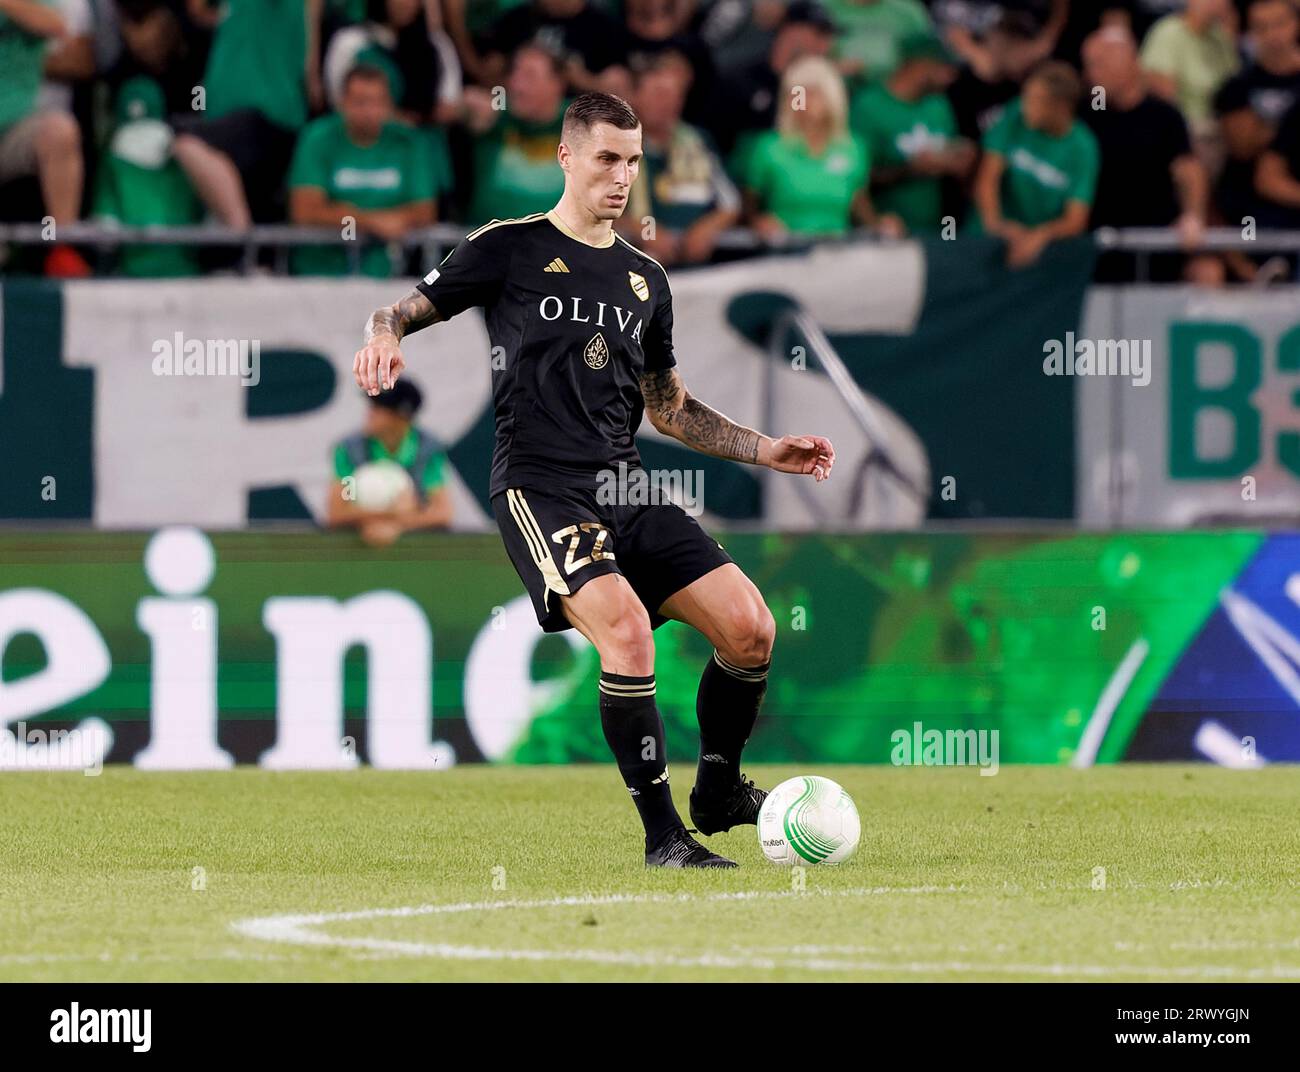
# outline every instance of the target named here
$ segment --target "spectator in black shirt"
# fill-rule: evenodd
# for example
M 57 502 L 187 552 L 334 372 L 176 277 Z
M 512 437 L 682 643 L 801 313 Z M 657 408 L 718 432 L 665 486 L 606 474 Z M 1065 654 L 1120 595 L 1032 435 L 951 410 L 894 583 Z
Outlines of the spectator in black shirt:
M 1287 112 L 1272 144 L 1261 156 L 1258 162 L 1255 179 L 1256 191 L 1262 200 L 1257 224 L 1261 227 L 1292 229 L 1300 227 L 1300 103 Z
M 602 10 L 582 0 L 534 0 L 529 4 L 511 9 L 491 27 L 483 50 L 487 84 L 502 84 L 505 75 L 506 59 L 525 43 L 536 42 L 563 58 L 569 90 L 576 92 L 599 90 L 630 96 L 631 80 L 626 67 L 626 36 L 622 25 Z
M 961 136 L 978 143 L 1000 117 L 1005 107 L 1019 96 L 1024 80 L 1040 59 L 1040 51 L 1031 26 L 1020 17 L 1014 14 L 1004 18 L 989 30 L 983 38 L 980 62 L 965 67 L 947 90 Z
M 1102 160 L 1091 217 L 1091 227 L 1176 227 L 1185 248 L 1194 248 L 1203 238 L 1209 188 L 1203 167 L 1193 152 L 1185 120 L 1175 107 L 1148 92 L 1140 68 L 1136 41 L 1128 31 L 1114 26 L 1095 31 L 1082 46 L 1086 79 L 1093 88 L 1082 116 L 1096 137 Z M 1111 283 L 1131 278 L 1127 253 L 1103 256 L 1097 277 Z M 1152 276 L 1163 281 L 1179 278 L 1183 260 L 1176 255 L 1152 258 Z
M 1227 152 L 1227 161 L 1216 192 L 1216 203 L 1228 225 L 1239 226 L 1244 217 L 1258 215 L 1260 206 L 1253 182 L 1259 156 L 1272 144 L 1284 116 L 1300 97 L 1300 18 L 1289 0 L 1253 0 L 1248 10 L 1248 39 L 1255 61 L 1225 84 L 1216 96 L 1215 105 Z
M 693 6 L 690 0 L 626 0 L 625 7 L 628 67 L 634 71 L 646 70 L 660 56 L 668 52 L 678 53 L 689 62 L 693 75 L 683 117 L 687 122 L 702 126 L 710 122 L 716 86 L 716 73 L 709 49 L 700 36 L 689 29 L 688 25 Z

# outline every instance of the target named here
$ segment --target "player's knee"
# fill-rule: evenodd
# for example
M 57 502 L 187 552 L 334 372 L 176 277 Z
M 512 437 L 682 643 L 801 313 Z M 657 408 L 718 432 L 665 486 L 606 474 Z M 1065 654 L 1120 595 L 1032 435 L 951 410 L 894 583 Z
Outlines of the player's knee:
M 722 653 L 729 661 L 741 666 L 755 666 L 766 662 L 770 659 L 775 637 L 775 620 L 762 599 L 739 601 L 729 612 L 726 633 L 728 649 Z
M 602 644 L 598 645 L 601 655 L 619 664 L 633 668 L 627 672 L 647 675 L 653 672 L 654 648 L 649 618 L 643 607 L 629 603 L 619 609 L 602 630 Z

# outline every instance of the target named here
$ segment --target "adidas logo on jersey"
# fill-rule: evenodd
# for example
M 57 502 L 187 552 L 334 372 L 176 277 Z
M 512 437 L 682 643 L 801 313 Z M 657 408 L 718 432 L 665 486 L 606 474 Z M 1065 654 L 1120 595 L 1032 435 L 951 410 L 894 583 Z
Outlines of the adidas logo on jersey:
M 555 258 L 543 270 L 547 272 L 570 273 L 570 270 L 561 258 Z

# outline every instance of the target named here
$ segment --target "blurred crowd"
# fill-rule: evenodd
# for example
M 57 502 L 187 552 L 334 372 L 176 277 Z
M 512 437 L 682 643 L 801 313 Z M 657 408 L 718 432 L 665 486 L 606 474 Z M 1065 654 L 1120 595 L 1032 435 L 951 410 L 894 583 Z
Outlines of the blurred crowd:
M 0 219 L 45 221 L 53 238 L 30 268 L 63 278 L 105 271 L 138 276 L 183 275 L 220 267 L 219 256 L 179 246 L 129 246 L 109 258 L 56 241 L 59 225 L 88 219 L 131 226 L 284 222 L 339 229 L 341 239 L 369 237 L 359 268 L 376 277 L 410 270 L 397 240 L 430 223 L 449 220 L 468 226 L 551 208 L 564 185 L 555 155 L 563 109 L 575 94 L 597 88 L 627 97 L 643 120 L 645 161 L 620 230 L 671 267 L 738 255 L 719 236 L 744 227 L 765 245 L 841 236 L 865 228 L 887 236 L 983 233 L 1005 238 L 1009 264 L 1030 265 L 1052 243 L 1100 228 L 1172 227 L 1182 251 L 1153 257 L 1147 267 L 1154 278 L 1214 284 L 1291 276 L 1288 262 L 1240 253 L 1210 255 L 1199 247 L 1206 226 L 1300 229 L 1300 21 L 1296 0 L 505 0 L 0 0 Z M 351 264 L 342 243 L 296 249 L 291 270 L 305 274 L 345 273 Z M 1098 262 L 1102 279 L 1132 278 L 1133 263 L 1115 253 Z

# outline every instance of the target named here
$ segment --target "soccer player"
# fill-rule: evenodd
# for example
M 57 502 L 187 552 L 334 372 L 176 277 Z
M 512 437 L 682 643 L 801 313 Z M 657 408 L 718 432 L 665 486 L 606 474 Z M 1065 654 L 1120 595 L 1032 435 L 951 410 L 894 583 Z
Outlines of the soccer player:
M 702 746 L 689 811 L 696 832 L 707 835 L 755 822 L 766 794 L 738 769 L 765 691 L 776 625 L 760 594 L 722 547 L 676 504 L 608 504 L 596 493 L 603 473 L 641 468 L 633 436 L 645 412 L 656 429 L 703 453 L 824 480 L 830 475 L 835 453 L 828 439 L 816 436 L 769 437 L 735 423 L 689 394 L 675 365 L 671 292 L 663 267 L 614 232 L 642 160 L 641 124 L 625 100 L 593 92 L 577 97 L 565 113 L 558 152 L 566 187 L 554 209 L 519 219 L 492 221 L 467 236 L 405 299 L 372 314 L 353 367 L 357 382 L 370 396 L 390 387 L 406 365 L 399 344 L 411 332 L 481 305 L 494 352 L 492 382 L 497 432 L 489 489 L 499 530 L 545 632 L 576 627 L 597 649 L 600 659 L 599 705 L 602 729 L 645 827 L 645 863 L 652 867 L 735 867 L 691 838 L 674 807 L 668 784 L 663 724 L 655 703 L 653 629 L 671 618 L 700 631 L 716 648 L 703 672 L 696 701 Z

